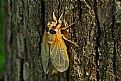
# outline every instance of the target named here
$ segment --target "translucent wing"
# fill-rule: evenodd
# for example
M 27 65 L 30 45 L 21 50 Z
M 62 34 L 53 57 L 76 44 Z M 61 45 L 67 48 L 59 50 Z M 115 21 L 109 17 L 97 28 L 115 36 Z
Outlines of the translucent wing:
M 45 31 L 42 39 L 41 50 L 41 56 L 43 68 L 45 73 L 48 74 L 49 69 L 48 64 L 49 66 L 49 47 L 47 37 L 47 33 Z
M 50 58 L 53 65 L 58 71 L 62 72 L 67 70 L 69 66 L 69 60 L 67 52 L 67 49 L 64 42 L 60 36 L 57 36 L 55 39 L 54 43 L 50 46 Z

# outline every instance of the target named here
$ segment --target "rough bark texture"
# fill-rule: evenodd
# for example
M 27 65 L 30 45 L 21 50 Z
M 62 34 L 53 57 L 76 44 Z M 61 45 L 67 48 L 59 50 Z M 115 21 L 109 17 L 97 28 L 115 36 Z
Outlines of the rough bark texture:
M 5 40 L 4 38 L 5 44 L 5 52 L 6 56 L 5 69 L 5 81 L 100 81 L 121 81 L 121 2 L 117 0 L 118 1 L 112 0 L 79 0 L 75 1 L 75 0 L 70 1 L 66 0 L 63 1 L 59 0 L 58 1 L 54 0 L 3 0 L 4 7 L 5 33 Z M 45 25 L 45 22 L 53 20 L 52 19 L 52 12 L 55 11 L 56 16 L 59 17 L 61 13 L 64 13 L 62 20 L 66 20 L 69 24 L 75 21 L 77 21 L 75 25 L 73 25 L 73 27 L 69 29 L 69 39 L 70 39 L 76 42 L 79 46 L 79 48 L 73 47 L 68 47 L 68 51 L 70 60 L 70 65 L 69 69 L 65 72 L 56 74 L 51 74 L 45 75 L 42 68 L 40 51 L 41 51 L 40 46 Z

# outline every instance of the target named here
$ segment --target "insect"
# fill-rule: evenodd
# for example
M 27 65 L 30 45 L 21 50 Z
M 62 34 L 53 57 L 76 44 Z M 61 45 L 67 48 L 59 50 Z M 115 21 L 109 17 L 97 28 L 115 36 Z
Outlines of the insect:
M 49 62 L 50 60 L 52 64 L 57 71 L 62 72 L 66 71 L 68 69 L 69 65 L 69 58 L 67 52 L 67 48 L 64 41 L 65 40 L 77 46 L 78 46 L 78 45 L 71 41 L 66 38 L 61 32 L 63 30 L 65 30 L 75 23 L 73 23 L 70 25 L 66 27 L 62 27 L 61 28 L 62 24 L 61 18 L 63 14 L 62 13 L 58 20 L 57 19 L 53 11 L 53 20 L 52 22 L 48 22 L 47 24 L 47 28 L 46 26 L 45 31 L 42 39 L 41 48 L 41 55 L 42 63 L 45 74 L 48 74 L 49 70 Z

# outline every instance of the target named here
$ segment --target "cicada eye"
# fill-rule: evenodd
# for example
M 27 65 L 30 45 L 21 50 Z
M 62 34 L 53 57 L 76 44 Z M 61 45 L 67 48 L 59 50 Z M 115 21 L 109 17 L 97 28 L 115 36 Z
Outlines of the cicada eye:
M 48 26 L 48 22 L 46 22 L 46 26 Z
M 49 30 L 50 34 L 56 34 L 56 31 L 51 29 Z
M 52 26 L 53 29 L 56 29 L 56 26 Z
M 47 27 L 45 29 L 47 33 L 49 30 L 49 28 Z
M 52 24 L 50 22 L 46 22 L 46 26 L 50 26 Z

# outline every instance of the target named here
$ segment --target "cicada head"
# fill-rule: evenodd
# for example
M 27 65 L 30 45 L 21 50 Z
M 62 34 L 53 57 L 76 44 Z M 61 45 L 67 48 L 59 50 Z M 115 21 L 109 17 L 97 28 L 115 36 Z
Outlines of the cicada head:
M 63 14 L 62 13 L 58 20 L 57 19 L 53 11 L 53 21 L 49 22 L 46 25 L 47 25 L 47 30 L 53 30 L 53 31 L 56 31 L 58 33 L 62 24 L 61 18 Z M 49 32 L 50 34 L 53 34 L 53 33 Z M 54 33 L 54 34 L 56 34 Z M 48 32 L 48 31 L 47 31 Z

